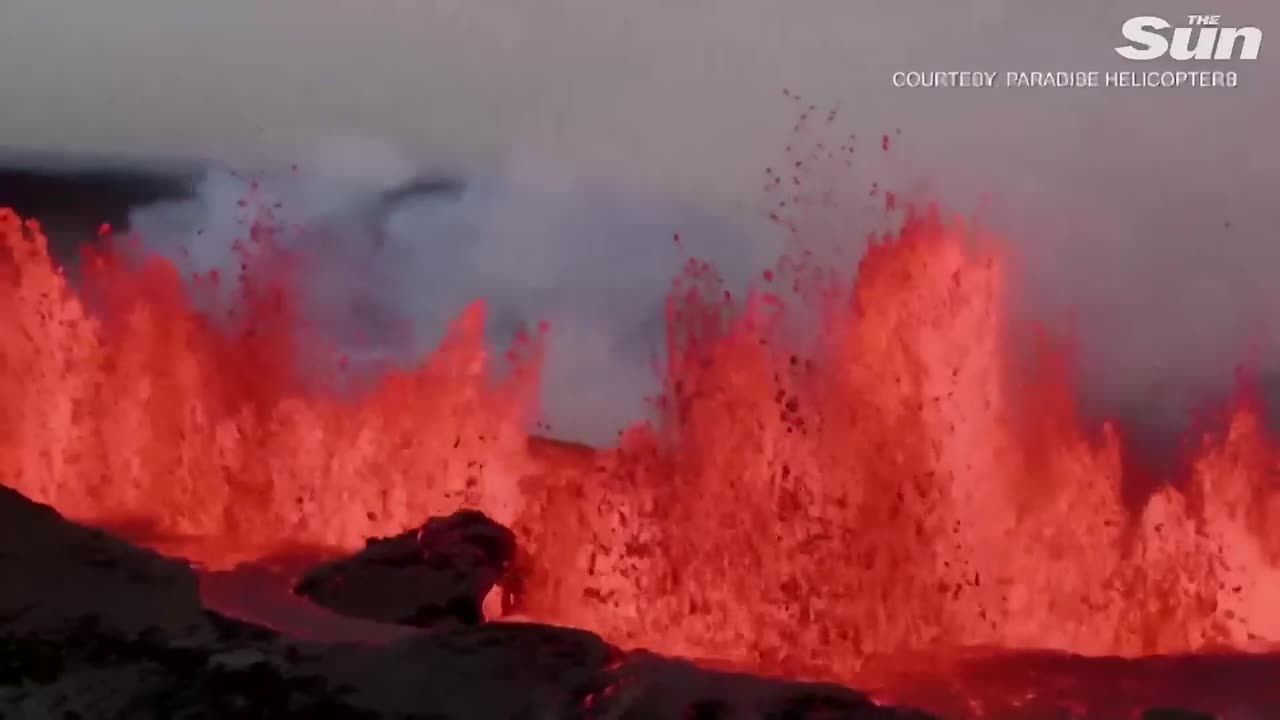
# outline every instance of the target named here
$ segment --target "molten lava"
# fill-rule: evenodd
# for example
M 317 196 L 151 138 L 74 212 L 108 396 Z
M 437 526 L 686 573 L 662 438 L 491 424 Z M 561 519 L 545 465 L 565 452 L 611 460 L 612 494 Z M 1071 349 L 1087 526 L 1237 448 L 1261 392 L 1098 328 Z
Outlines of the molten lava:
M 217 568 L 296 545 L 352 548 L 466 505 L 481 509 L 517 530 L 526 555 L 519 612 L 538 620 L 587 628 L 616 643 L 769 671 L 859 681 L 870 677 L 868 658 L 913 658 L 981 645 L 1127 656 L 1267 647 L 1280 640 L 1280 491 L 1273 478 L 1277 459 L 1250 398 L 1242 392 L 1223 433 L 1202 440 L 1188 477 L 1160 486 L 1136 512 L 1122 501 L 1123 462 L 1118 431 L 1083 432 L 1059 355 L 1045 351 L 1032 374 L 1017 364 L 1006 331 L 1004 273 L 998 242 L 930 210 L 867 251 L 851 284 L 828 281 L 807 305 L 761 291 L 739 305 L 717 285 L 708 268 L 693 262 L 670 298 L 664 391 L 653 422 L 637 425 L 614 448 L 578 451 L 529 440 L 539 362 L 537 335 L 517 347 L 510 372 L 497 381 L 483 339 L 483 305 L 467 310 L 435 353 L 415 369 L 387 374 L 358 393 L 315 382 L 317 359 L 330 351 L 301 325 L 281 266 L 255 255 L 232 317 L 209 317 L 176 269 L 160 261 L 132 265 L 106 253 L 89 260 L 75 288 L 51 261 L 39 227 L 0 210 L 0 473 L 0 481 L 61 511 Z M 800 333 L 788 317 L 811 312 L 822 332 Z

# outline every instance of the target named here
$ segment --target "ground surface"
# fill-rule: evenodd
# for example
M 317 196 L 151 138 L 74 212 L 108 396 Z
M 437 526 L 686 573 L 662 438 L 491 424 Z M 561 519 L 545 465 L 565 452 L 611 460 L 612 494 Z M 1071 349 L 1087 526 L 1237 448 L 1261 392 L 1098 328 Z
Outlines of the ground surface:
M 421 629 L 346 618 L 281 592 L 269 567 L 209 575 L 202 580 L 185 564 L 133 546 L 105 533 L 68 522 L 53 511 L 0 486 L 0 718 L 9 719 L 70 718 L 586 718 L 929 718 L 921 713 L 876 706 L 862 694 L 839 687 L 774 681 L 701 669 L 690 664 L 642 653 L 626 654 L 584 631 L 521 623 L 446 623 Z M 292 619 L 286 634 L 206 608 L 210 602 L 270 617 Z
M 836 686 L 789 682 L 721 671 L 641 652 L 624 652 L 585 631 L 519 622 L 481 622 L 478 605 L 513 550 L 508 532 L 484 518 L 466 514 L 431 520 L 422 530 L 374 543 L 351 557 L 320 563 L 302 554 L 239 567 L 233 571 L 196 573 L 187 564 L 131 545 L 107 533 L 68 522 L 52 509 L 0 488 L 0 719 L 33 718 L 636 718 L 1010 718 L 1135 718 L 1253 720 L 1280 716 L 1280 656 L 1239 654 L 1134 660 L 1074 657 L 1049 653 L 976 652 L 969 658 L 903 660 L 874 691 L 878 706 L 864 694 Z M 404 597 L 387 602 L 360 596 L 399 586 Z M 293 591 L 297 579 L 319 601 L 314 602 Z M 932 714 L 886 706 L 890 703 L 927 708 Z

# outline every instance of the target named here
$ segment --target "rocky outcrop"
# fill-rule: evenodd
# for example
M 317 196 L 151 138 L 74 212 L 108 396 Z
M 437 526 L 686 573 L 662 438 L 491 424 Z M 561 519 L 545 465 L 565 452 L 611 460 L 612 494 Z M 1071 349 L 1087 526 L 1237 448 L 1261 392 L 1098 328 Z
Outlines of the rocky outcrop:
M 210 613 L 205 617 L 208 634 L 198 638 L 171 639 L 151 632 L 127 640 L 92 622 L 78 622 L 55 633 L 29 634 L 0 633 L 0 718 L 158 719 L 163 718 L 271 718 L 282 717 L 351 718 L 380 717 L 377 713 L 343 700 L 350 690 L 339 686 L 316 670 L 306 656 L 258 630 L 227 622 Z
M 712 674 L 688 664 L 643 654 L 626 655 L 589 632 L 533 624 L 481 623 L 481 599 L 506 572 L 516 549 L 511 533 L 477 512 L 432 519 L 415 532 L 371 542 L 361 553 L 313 570 L 299 585 L 312 597 L 334 609 L 374 620 L 404 622 L 430 629 L 404 633 L 371 633 L 359 642 L 331 642 L 283 635 L 256 624 L 231 619 L 203 606 L 197 575 L 184 563 L 131 545 L 108 534 L 69 522 L 52 509 L 0 488 L 0 718 L 146 719 L 151 718 L 583 718 L 847 717 L 890 720 L 924 717 L 874 705 L 856 692 Z M 246 568 L 219 576 L 220 599 L 254 587 L 275 576 Z M 265 616 L 297 609 L 285 604 L 273 611 L 269 604 L 259 608 Z M 263 596 L 251 594 L 240 599 L 253 604 Z
M 0 719 L 61 718 L 144 720 L 151 718 L 391 718 L 442 719 L 531 718 L 598 720 L 761 718 L 782 719 L 925 720 L 938 716 L 875 704 L 868 696 L 844 687 L 770 680 L 742 673 L 715 672 L 694 664 L 642 652 L 623 652 L 586 631 L 524 623 L 480 623 L 480 599 L 507 573 L 516 548 L 510 532 L 477 512 L 432 519 L 416 531 L 371 543 L 361 552 L 310 571 L 298 586 L 330 608 L 366 618 L 336 634 L 321 626 L 345 615 L 316 616 L 301 624 L 316 634 L 283 634 L 266 628 L 275 613 L 297 614 L 298 605 L 273 606 L 259 588 L 277 575 L 246 567 L 219 576 L 218 593 L 202 593 L 187 564 L 133 546 L 108 534 L 68 522 L 52 509 L 0 488 Z M 236 597 L 262 615 L 262 623 L 231 619 L 201 602 L 228 602 Z M 1173 709 L 1151 709 L 1142 718 L 1211 718 Z M 1113 681 L 1125 668 L 1112 662 L 1102 668 Z M 284 584 L 279 594 L 313 608 Z M 1000 675 L 1014 681 L 1019 675 L 1005 667 Z
M 297 583 L 294 591 L 319 605 L 347 616 L 425 628 L 449 624 L 473 626 L 484 621 L 483 604 L 487 593 L 507 575 L 517 548 L 511 531 L 477 511 L 464 510 L 449 516 L 432 518 L 421 527 L 390 538 L 369 539 L 365 549 L 347 558 L 315 568 Z
M 266 630 L 225 619 L 203 607 L 195 573 L 183 562 L 136 547 L 105 533 L 67 521 L 51 509 L 0 485 L 0 718 L 86 718 L 273 717 L 307 715 L 338 718 L 362 716 L 357 708 L 343 703 L 329 681 L 297 662 L 303 656 Z
M 202 634 L 206 629 L 196 576 L 186 564 L 131 545 L 102 532 L 65 521 L 53 508 L 33 502 L 7 487 L 0 486 L 0 619 L 4 633 L 17 635 L 55 633 L 81 622 L 89 623 L 101 632 L 131 640 L 144 633 L 175 638 Z

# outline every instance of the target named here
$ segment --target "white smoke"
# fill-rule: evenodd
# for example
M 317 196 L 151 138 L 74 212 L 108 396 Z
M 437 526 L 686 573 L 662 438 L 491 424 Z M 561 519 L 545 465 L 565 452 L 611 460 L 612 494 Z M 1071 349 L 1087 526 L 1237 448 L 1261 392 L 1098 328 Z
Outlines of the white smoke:
M 776 257 L 775 238 L 606 178 L 578 176 L 541 159 L 518 157 L 499 173 L 465 179 L 458 194 L 426 194 L 406 199 L 384 213 L 377 209 L 382 194 L 417 177 L 418 166 L 386 144 L 347 141 L 285 171 L 239 173 L 211 168 L 192 199 L 137 208 L 131 214 L 130 229 L 148 251 L 170 258 L 186 273 L 220 272 L 232 276 L 239 260 L 234 247 L 246 237 L 251 221 L 270 212 L 272 222 L 288 229 L 279 238 L 306 262 L 305 291 L 313 318 L 339 339 L 370 335 L 365 324 L 380 316 L 406 321 L 412 337 L 407 345 L 353 340 L 346 350 L 354 356 L 408 363 L 420 358 L 437 345 L 445 328 L 470 301 L 486 300 L 489 337 L 495 349 L 504 347 L 519 330 L 546 321 L 550 326 L 543 383 L 543 419 L 557 436 L 592 442 L 606 441 L 645 413 L 644 399 L 658 388 L 653 362 L 663 348 L 663 300 L 687 253 L 719 263 L 730 286 L 739 286 Z

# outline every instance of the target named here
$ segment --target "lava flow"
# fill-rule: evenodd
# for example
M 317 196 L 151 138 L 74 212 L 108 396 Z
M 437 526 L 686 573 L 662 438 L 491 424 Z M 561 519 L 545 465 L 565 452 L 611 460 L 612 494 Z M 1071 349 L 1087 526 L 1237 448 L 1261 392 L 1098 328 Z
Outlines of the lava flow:
M 525 431 L 538 403 L 539 336 L 518 344 L 506 373 L 496 373 L 483 341 L 483 305 L 469 308 L 430 358 L 356 393 L 313 381 L 325 344 L 302 327 L 280 265 L 257 257 L 230 318 L 210 318 L 176 269 L 160 261 L 131 265 L 108 254 L 91 258 L 74 288 L 51 261 L 38 227 L 0 210 L 0 303 L 0 481 L 67 514 L 218 568 L 295 545 L 352 548 L 462 506 L 478 507 L 517 530 L 526 556 L 519 612 L 536 620 L 591 629 L 612 642 L 760 670 L 860 682 L 872 676 L 869 658 L 910 658 L 981 646 L 1120 656 L 1263 649 L 1280 640 L 1280 491 L 1272 476 L 1277 459 L 1251 397 L 1242 391 L 1223 430 L 1202 440 L 1186 477 L 1159 487 L 1137 510 L 1122 502 L 1122 445 L 1115 427 L 1082 431 L 1065 362 L 1047 350 L 1031 374 L 1016 363 L 1006 334 L 1005 279 L 998 241 L 929 209 L 868 250 L 852 283 L 828 281 L 803 308 L 762 290 L 739 304 L 718 286 L 709 268 L 693 262 L 669 298 L 664 390 L 653 419 L 623 434 L 615 448 L 576 451 L 532 442 Z M 821 333 L 800 333 L 788 318 L 801 311 L 820 318 Z

